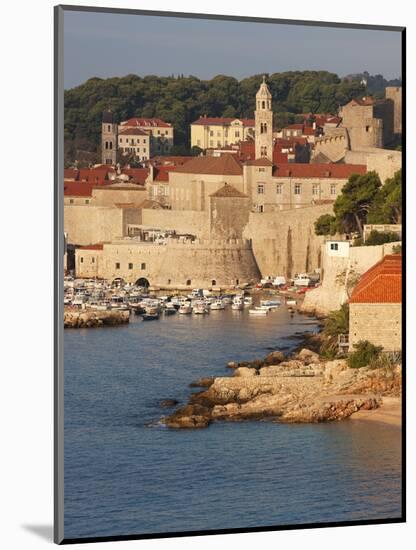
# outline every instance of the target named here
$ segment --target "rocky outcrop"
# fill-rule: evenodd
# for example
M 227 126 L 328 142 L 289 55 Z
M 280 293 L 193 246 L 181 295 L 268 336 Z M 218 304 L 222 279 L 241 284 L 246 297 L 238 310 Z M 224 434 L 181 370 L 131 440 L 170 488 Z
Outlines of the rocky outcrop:
M 87 328 L 105 326 L 113 326 L 128 323 L 130 314 L 128 310 L 108 310 L 104 311 L 84 310 L 71 310 L 69 309 L 64 311 L 64 328 Z
M 198 428 L 207 427 L 212 421 L 219 420 L 237 421 L 269 418 L 281 422 L 311 422 L 334 421 L 345 419 L 360 410 L 368 410 L 378 408 L 382 402 L 383 395 L 401 395 L 401 366 L 388 369 L 350 369 L 345 360 L 321 361 L 318 354 L 304 348 L 294 357 L 271 365 L 264 360 L 250 363 L 240 363 L 235 365 L 232 377 L 216 377 L 208 388 L 192 395 L 188 405 L 179 409 L 163 420 L 167 426 L 177 428 Z

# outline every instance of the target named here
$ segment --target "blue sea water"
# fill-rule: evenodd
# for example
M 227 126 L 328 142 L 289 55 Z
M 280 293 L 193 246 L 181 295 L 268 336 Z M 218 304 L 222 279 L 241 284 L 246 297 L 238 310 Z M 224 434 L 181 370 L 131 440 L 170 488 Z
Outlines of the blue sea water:
M 296 314 L 293 318 L 282 308 L 264 318 L 248 317 L 247 312 L 213 311 L 207 316 L 172 316 L 148 323 L 132 315 L 129 326 L 66 330 L 64 335 L 65 403 L 65 538 L 73 538 L 287 525 L 307 523 L 397 518 L 401 516 L 401 433 L 397 428 L 371 422 L 355 421 L 310 425 L 288 425 L 269 422 L 215 423 L 205 430 L 170 430 L 157 423 L 166 412 L 159 405 L 161 399 L 174 398 L 185 404 L 192 390 L 187 385 L 202 376 L 231 374 L 225 368 L 227 361 L 260 358 L 270 350 L 294 347 L 294 333 L 317 329 L 312 320 Z

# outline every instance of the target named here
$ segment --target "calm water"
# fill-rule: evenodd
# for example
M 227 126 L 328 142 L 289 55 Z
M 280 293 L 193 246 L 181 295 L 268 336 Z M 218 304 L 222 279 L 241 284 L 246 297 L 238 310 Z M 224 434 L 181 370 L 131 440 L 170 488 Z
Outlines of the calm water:
M 217 423 L 204 430 L 171 430 L 156 424 L 165 411 L 158 406 L 162 398 L 175 398 L 185 403 L 190 394 L 189 383 L 202 376 L 230 374 L 224 367 L 227 361 L 259 358 L 275 348 L 286 349 L 295 344 L 290 336 L 297 332 L 316 329 L 309 319 L 296 315 L 292 320 L 284 308 L 263 318 L 249 318 L 246 312 L 214 311 L 206 316 L 173 316 L 147 323 L 132 315 L 130 325 L 112 328 L 65 330 L 65 538 L 232 528 L 399 517 L 401 513 L 400 430 L 376 423 L 352 422 L 312 425 L 282 425 L 269 422 Z

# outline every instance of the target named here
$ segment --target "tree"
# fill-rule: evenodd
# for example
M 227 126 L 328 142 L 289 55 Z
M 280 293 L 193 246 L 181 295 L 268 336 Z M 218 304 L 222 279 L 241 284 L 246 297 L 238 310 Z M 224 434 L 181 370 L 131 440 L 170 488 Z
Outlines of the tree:
M 394 232 L 381 232 L 375 230 L 371 231 L 364 244 L 366 246 L 380 245 L 391 242 L 396 242 L 401 240 L 400 235 Z
M 334 212 L 336 220 L 340 228 L 344 232 L 351 232 L 358 231 L 361 237 L 363 236 L 363 226 L 367 219 L 367 215 L 374 202 L 381 185 L 380 179 L 377 173 L 373 171 L 363 175 L 353 174 L 343 188 L 341 195 L 339 195 L 334 204 Z
M 401 223 L 402 217 L 402 171 L 398 170 L 392 178 L 387 179 L 384 185 L 376 196 L 373 204 L 368 213 L 367 222 L 373 224 L 397 224 Z
M 316 235 L 334 235 L 337 231 L 337 225 L 335 216 L 328 214 L 324 214 L 319 217 L 315 222 L 314 226 Z

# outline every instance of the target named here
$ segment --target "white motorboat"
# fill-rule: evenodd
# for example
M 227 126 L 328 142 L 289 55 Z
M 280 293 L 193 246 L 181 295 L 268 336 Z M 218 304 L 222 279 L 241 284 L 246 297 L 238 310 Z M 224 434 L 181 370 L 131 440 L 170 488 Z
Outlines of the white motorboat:
M 297 303 L 296 300 L 292 299 L 287 299 L 286 301 L 286 305 L 289 306 L 296 306 Z
M 243 310 L 244 308 L 244 301 L 242 296 L 236 296 L 233 300 L 232 304 L 231 305 L 232 310 Z
M 275 308 L 281 305 L 281 301 L 279 300 L 261 300 L 260 302 L 260 306 L 263 306 Z
M 249 309 L 249 315 L 258 316 L 263 316 L 267 315 L 269 310 L 267 309 Z
M 252 305 L 253 299 L 251 296 L 245 296 L 243 302 L 244 300 L 244 307 L 247 307 Z
M 192 306 L 188 303 L 188 304 L 183 303 L 179 308 L 178 313 L 181 314 L 191 314 L 193 310 Z
M 223 301 L 219 299 L 220 300 L 215 300 L 211 303 L 210 308 L 212 310 L 224 310 L 225 308 Z
M 209 310 L 207 309 L 206 305 L 203 301 L 199 301 L 197 302 L 196 302 L 193 308 L 193 313 L 198 314 L 204 314 L 208 313 Z
M 295 277 L 293 281 L 294 286 L 298 287 L 300 286 L 307 287 L 310 285 L 311 281 L 311 280 L 307 274 L 297 274 L 299 275 L 295 275 Z

